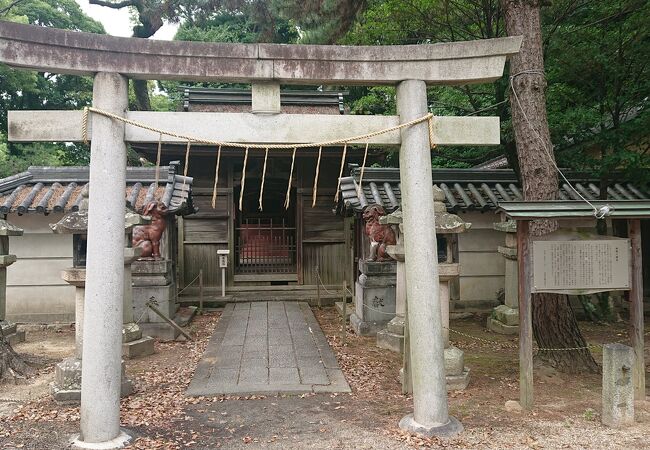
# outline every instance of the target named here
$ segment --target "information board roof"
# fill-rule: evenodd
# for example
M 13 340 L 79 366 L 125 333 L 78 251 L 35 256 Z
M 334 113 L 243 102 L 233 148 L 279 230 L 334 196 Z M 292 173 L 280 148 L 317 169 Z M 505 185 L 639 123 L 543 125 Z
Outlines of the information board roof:
M 497 211 L 503 213 L 510 218 L 517 220 L 544 219 L 556 219 L 595 218 L 593 209 L 609 208 L 605 217 L 627 219 L 642 218 L 650 218 L 650 199 L 645 200 L 624 200 L 590 201 L 591 205 L 583 201 L 568 201 L 564 200 L 546 201 L 532 201 L 526 202 L 522 201 L 500 202 Z

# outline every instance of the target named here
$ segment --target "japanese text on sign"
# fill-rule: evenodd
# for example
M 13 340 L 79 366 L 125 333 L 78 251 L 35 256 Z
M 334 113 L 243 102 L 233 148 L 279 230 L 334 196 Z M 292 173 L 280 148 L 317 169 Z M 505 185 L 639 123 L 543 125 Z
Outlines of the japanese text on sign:
M 533 292 L 589 291 L 589 292 L 629 289 L 630 285 L 629 258 L 629 241 L 624 238 L 614 240 L 539 241 L 533 242 Z

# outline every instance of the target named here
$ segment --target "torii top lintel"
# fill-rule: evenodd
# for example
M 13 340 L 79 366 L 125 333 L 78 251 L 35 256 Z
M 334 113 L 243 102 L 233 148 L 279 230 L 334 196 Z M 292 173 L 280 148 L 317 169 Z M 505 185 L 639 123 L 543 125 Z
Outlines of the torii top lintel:
M 206 43 L 124 38 L 28 25 L 0 21 L 0 61 L 11 66 L 64 74 L 92 75 L 98 72 L 116 72 L 135 79 L 173 79 L 178 80 L 255 82 L 272 81 L 290 84 L 356 84 L 369 85 L 392 84 L 408 79 L 419 79 L 431 84 L 461 84 L 491 82 L 502 76 L 506 58 L 518 52 L 523 38 L 515 37 L 459 42 L 400 46 L 329 46 L 307 45 Z

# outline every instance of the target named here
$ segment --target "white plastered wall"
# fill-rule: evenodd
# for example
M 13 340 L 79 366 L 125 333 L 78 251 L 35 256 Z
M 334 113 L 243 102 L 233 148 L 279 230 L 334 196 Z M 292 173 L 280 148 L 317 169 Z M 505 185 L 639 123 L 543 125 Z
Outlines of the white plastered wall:
M 17 262 L 8 268 L 7 279 L 7 319 L 16 322 L 49 323 L 74 321 L 74 287 L 62 280 L 60 274 L 62 270 L 72 266 L 72 235 L 55 235 L 47 225 L 61 220 L 62 214 L 51 214 L 47 216 L 32 213 L 21 216 L 10 214 L 6 219 L 11 223 L 24 229 L 24 236 L 10 237 L 10 253 L 17 255 Z
M 497 252 L 497 247 L 505 245 L 505 233 L 493 230 L 493 224 L 500 219 L 494 212 L 489 211 L 484 213 L 477 212 L 459 213 L 462 219 L 472 224 L 471 229 L 467 232 L 459 235 L 458 244 L 458 254 L 460 266 L 459 298 L 458 303 L 465 302 L 469 310 L 474 306 L 480 309 L 482 301 L 486 303 L 482 309 L 489 308 L 488 303 L 497 301 L 498 291 L 504 287 L 505 258 Z

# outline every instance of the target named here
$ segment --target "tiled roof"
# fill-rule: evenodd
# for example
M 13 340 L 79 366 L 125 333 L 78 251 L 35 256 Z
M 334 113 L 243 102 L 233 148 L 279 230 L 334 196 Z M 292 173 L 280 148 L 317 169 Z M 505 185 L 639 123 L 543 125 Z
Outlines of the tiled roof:
M 507 158 L 504 156 L 501 156 L 494 158 L 479 164 L 472 168 L 479 169 L 508 169 L 509 165 Z
M 183 91 L 184 99 L 184 103 L 183 107 L 185 111 L 189 111 L 193 105 L 207 105 L 211 104 L 215 105 L 219 104 L 226 105 L 230 104 L 241 105 L 251 105 L 252 101 L 252 94 L 250 89 L 205 88 L 189 87 L 185 87 Z M 280 93 L 280 101 L 283 106 L 289 105 L 303 107 L 334 107 L 338 109 L 339 114 L 345 114 L 344 103 L 344 96 L 348 95 L 348 91 L 325 91 L 303 90 L 289 90 L 283 89 Z
M 20 215 L 30 213 L 48 214 L 52 212 L 60 212 L 65 213 L 78 210 L 81 199 L 81 191 L 89 182 L 89 166 L 63 167 L 39 167 L 31 166 L 27 171 L 0 180 L 0 214 L 16 213 Z M 127 167 L 125 198 L 125 205 L 139 213 L 145 205 L 154 199 L 164 203 L 172 213 L 185 214 L 195 212 L 192 203 L 191 190 L 193 179 L 177 174 L 179 162 L 174 162 L 167 166 L 159 168 L 159 183 L 156 187 L 156 167 Z
M 445 195 L 445 202 L 449 211 L 453 212 L 474 210 L 479 211 L 495 210 L 501 201 L 523 201 L 521 188 L 512 170 L 469 169 L 433 169 L 432 173 L 434 184 L 441 188 Z M 360 176 L 360 168 L 354 168 L 349 177 L 341 178 L 340 191 L 343 204 L 346 209 L 361 212 L 368 204 L 380 204 L 389 212 L 399 208 L 401 201 L 401 188 L 398 168 L 365 168 L 362 189 L 363 195 L 359 196 L 357 188 Z M 627 182 L 611 183 L 607 190 L 609 198 L 615 200 L 650 200 L 650 186 L 637 186 Z M 581 195 L 590 200 L 598 200 L 600 193 L 598 181 L 576 176 L 569 179 Z M 580 200 L 579 196 L 565 183 L 560 183 L 560 200 Z

